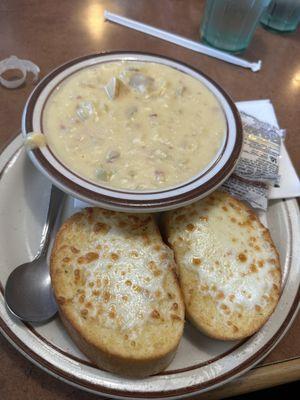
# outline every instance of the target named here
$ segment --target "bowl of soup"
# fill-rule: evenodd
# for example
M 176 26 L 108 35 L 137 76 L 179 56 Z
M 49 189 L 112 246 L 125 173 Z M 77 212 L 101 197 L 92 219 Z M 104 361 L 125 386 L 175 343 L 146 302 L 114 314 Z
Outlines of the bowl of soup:
M 181 62 L 161 56 L 134 52 L 116 52 L 85 56 L 62 65 L 45 77 L 34 90 L 28 100 L 23 113 L 22 132 L 28 147 L 29 156 L 38 169 L 57 186 L 69 194 L 91 204 L 114 210 L 139 212 L 167 210 L 188 204 L 207 195 L 218 187 L 232 172 L 240 154 L 242 143 L 242 128 L 238 112 L 233 102 L 221 87 L 198 70 Z

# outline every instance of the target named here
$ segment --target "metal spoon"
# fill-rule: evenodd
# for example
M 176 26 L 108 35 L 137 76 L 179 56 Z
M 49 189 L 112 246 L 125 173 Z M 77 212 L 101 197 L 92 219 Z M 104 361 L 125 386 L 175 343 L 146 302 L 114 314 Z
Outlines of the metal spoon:
M 52 291 L 51 282 L 47 260 L 47 252 L 50 241 L 51 233 L 55 225 L 56 220 L 63 203 L 64 193 L 52 185 L 49 205 L 46 222 L 44 226 L 39 250 L 34 260 L 19 266 L 12 272 L 8 278 L 5 289 L 5 299 L 8 309 L 17 317 L 25 321 L 40 322 L 47 320 L 53 316 L 57 311 L 57 306 Z

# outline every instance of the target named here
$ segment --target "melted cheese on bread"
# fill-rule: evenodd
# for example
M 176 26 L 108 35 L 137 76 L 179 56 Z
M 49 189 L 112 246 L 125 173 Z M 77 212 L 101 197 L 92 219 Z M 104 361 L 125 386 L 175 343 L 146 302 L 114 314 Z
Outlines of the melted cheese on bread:
M 233 339 L 248 336 L 258 329 L 266 320 L 273 310 L 279 298 L 281 274 L 278 254 L 267 230 L 259 221 L 255 214 L 243 204 L 225 193 L 217 192 L 194 204 L 184 208 L 169 212 L 165 219 L 168 241 L 173 249 L 180 271 L 180 282 L 184 294 L 187 310 L 195 324 L 211 336 L 226 339 Z
M 153 217 L 148 215 L 130 215 L 93 208 L 88 208 L 70 218 L 62 227 L 57 236 L 51 259 L 51 274 L 53 286 L 63 321 L 67 320 L 65 325 L 76 329 L 85 345 L 89 343 L 95 347 L 90 353 L 80 342 L 79 347 L 102 368 L 128 375 L 146 375 L 157 372 L 166 366 L 175 350 L 182 334 L 184 319 L 184 307 L 174 270 L 174 261 L 173 252 L 163 243 Z M 117 357 L 131 361 L 143 360 L 146 373 L 141 367 L 131 366 L 131 370 L 125 371 Z M 97 354 L 97 349 L 102 350 L 101 357 L 93 358 L 93 352 Z M 104 361 L 106 356 L 110 363 Z M 166 357 L 165 363 L 160 361 Z

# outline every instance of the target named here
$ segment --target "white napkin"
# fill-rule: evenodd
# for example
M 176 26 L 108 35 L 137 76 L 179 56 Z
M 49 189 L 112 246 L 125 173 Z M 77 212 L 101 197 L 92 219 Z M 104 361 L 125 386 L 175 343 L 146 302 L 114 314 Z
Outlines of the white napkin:
M 281 155 L 279 167 L 279 173 L 281 177 L 280 183 L 280 187 L 275 187 L 271 188 L 269 195 L 270 200 L 271 199 L 291 198 L 300 196 L 300 182 L 284 144 L 283 145 L 281 151 Z M 238 102 L 236 104 L 239 110 L 247 113 L 263 121 L 271 124 L 279 128 L 274 108 L 270 100 L 266 99 L 267 100 L 258 100 Z

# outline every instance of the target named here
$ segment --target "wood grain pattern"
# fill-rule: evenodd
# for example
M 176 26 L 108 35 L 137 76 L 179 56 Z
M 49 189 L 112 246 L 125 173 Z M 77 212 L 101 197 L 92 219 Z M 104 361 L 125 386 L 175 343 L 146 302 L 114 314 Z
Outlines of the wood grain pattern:
M 280 126 L 287 129 L 286 145 L 297 170 L 300 171 L 300 136 L 299 132 L 300 118 L 299 108 L 300 98 L 300 32 L 290 35 L 279 35 L 268 32 L 259 27 L 248 50 L 243 54 L 244 58 L 251 60 L 263 59 L 262 71 L 255 74 L 250 71 L 227 64 L 145 35 L 110 23 L 103 23 L 102 10 L 107 9 L 179 34 L 195 40 L 199 39 L 199 24 L 203 13 L 204 1 L 194 0 L 67 0 L 2 0 L 0 4 L 0 33 L 1 37 L 0 60 L 12 54 L 31 60 L 41 67 L 41 78 L 61 63 L 86 54 L 108 50 L 128 50 L 147 51 L 176 58 L 200 69 L 225 88 L 235 101 L 270 98 L 275 107 Z M 48 375 L 30 363 L 17 352 L 4 338 L 0 337 L 0 398 L 8 400 L 40 398 L 44 400 L 94 400 L 100 397 L 86 393 L 67 385 Z M 238 380 L 210 393 L 195 398 L 212 400 L 295 380 L 300 378 L 300 342 L 299 338 L 300 316 L 298 316 L 288 334 L 266 359 L 263 363 L 277 363 L 258 367 Z M 20 131 L 21 115 L 26 100 L 33 87 L 31 80 L 22 87 L 15 90 L 9 90 L 0 86 L 0 151 Z M 299 359 L 281 362 L 294 357 Z

